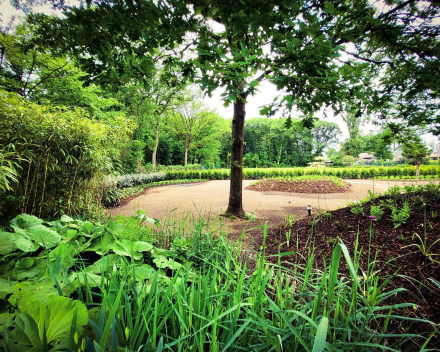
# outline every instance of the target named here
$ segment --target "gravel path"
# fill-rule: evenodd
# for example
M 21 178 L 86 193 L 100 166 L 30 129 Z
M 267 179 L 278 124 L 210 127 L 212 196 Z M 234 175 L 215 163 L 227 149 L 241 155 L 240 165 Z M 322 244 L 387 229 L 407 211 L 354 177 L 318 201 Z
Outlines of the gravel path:
M 188 211 L 214 214 L 223 212 L 227 208 L 229 193 L 229 179 L 189 184 L 173 185 L 151 188 L 125 205 L 109 210 L 112 216 L 119 215 L 130 216 L 135 214 L 137 210 L 145 210 L 148 216 L 161 219 L 171 211 L 176 215 L 189 213 Z M 243 205 L 245 211 L 255 213 L 258 219 L 274 222 L 284 219 L 285 214 L 294 214 L 297 219 L 307 215 L 306 205 L 311 204 L 314 209 L 329 210 L 334 210 L 345 206 L 348 202 L 362 199 L 368 196 L 368 190 L 382 193 L 392 186 L 397 185 L 401 186 L 415 181 L 344 180 L 352 185 L 351 192 L 346 193 L 326 194 L 321 195 L 277 192 L 267 192 L 243 190 Z M 243 180 L 243 188 L 251 184 L 253 180 Z M 428 183 L 428 181 L 419 181 L 418 183 Z

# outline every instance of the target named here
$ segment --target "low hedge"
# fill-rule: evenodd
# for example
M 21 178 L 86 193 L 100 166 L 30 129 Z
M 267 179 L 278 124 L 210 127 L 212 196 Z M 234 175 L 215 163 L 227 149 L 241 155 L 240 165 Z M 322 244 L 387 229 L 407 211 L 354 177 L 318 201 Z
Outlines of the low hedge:
M 260 168 L 243 168 L 243 179 L 256 179 L 278 177 L 291 177 L 312 175 L 333 176 L 345 179 L 368 179 L 375 178 L 390 179 L 409 178 L 415 175 L 416 171 L 414 166 L 399 166 L 390 167 L 367 167 L 361 168 L 357 167 L 333 168 L 324 168 L 320 169 L 314 168 L 270 168 L 266 169 Z M 170 171 L 166 173 L 166 180 L 189 179 L 222 180 L 229 179 L 230 169 L 216 169 L 214 170 L 184 170 Z M 440 172 L 440 167 L 432 165 L 420 165 L 420 176 L 431 176 L 431 178 L 439 178 Z
M 329 176 L 333 176 L 344 179 L 369 179 L 373 178 L 380 179 L 414 179 L 416 171 L 414 166 L 399 166 L 389 167 L 366 167 L 322 168 L 323 169 L 312 168 L 243 168 L 243 179 L 256 179 L 280 177 L 292 177 L 314 175 Z M 119 189 L 156 182 L 170 180 L 192 180 L 196 179 L 207 180 L 225 180 L 230 178 L 230 169 L 190 170 L 180 169 L 166 172 L 144 173 L 123 175 L 116 178 L 117 187 Z M 434 165 L 420 165 L 420 171 L 421 179 L 433 179 L 440 178 L 440 166 Z

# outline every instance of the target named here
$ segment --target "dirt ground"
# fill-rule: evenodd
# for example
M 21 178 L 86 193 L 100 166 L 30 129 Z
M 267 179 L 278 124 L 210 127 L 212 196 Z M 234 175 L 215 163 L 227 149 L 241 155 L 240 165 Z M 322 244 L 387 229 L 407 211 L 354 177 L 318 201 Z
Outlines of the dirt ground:
M 240 234 L 245 227 L 252 227 L 260 225 L 267 221 L 269 226 L 275 226 L 285 222 L 286 213 L 294 215 L 296 220 L 307 216 L 306 206 L 310 204 L 316 210 L 335 210 L 345 206 L 349 202 L 358 201 L 368 196 L 368 190 L 381 193 L 395 185 L 401 186 L 416 183 L 414 181 L 357 180 L 344 180 L 351 185 L 349 193 L 322 194 L 291 193 L 271 191 L 266 192 L 246 190 L 245 188 L 251 184 L 252 180 L 243 180 L 243 206 L 245 211 L 254 213 L 258 220 L 249 224 L 244 220 L 236 219 L 232 221 L 228 220 L 229 228 L 224 229 L 232 234 Z M 229 180 L 216 180 L 198 183 L 162 186 L 148 189 L 125 204 L 108 210 L 111 216 L 121 215 L 130 216 L 135 215 L 137 210 L 145 210 L 148 216 L 162 220 L 171 210 L 176 217 L 191 212 L 196 215 L 199 211 L 203 216 L 219 214 L 226 210 L 229 196 Z M 419 181 L 418 183 L 428 183 L 428 181 Z

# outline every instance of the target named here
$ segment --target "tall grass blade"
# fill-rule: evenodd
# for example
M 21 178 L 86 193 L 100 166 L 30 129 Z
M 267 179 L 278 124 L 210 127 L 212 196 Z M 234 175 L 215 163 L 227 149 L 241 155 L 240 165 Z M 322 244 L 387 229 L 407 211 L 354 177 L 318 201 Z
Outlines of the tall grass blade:
M 320 352 L 324 351 L 325 346 L 327 337 L 327 334 L 329 321 L 327 317 L 323 317 L 318 325 L 317 334 L 316 334 L 312 352 Z

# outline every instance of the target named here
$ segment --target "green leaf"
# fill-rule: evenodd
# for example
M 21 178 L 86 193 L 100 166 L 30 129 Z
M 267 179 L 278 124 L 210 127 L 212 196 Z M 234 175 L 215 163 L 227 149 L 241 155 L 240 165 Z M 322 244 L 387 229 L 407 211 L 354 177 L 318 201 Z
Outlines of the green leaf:
M 21 250 L 25 252 L 31 252 L 36 251 L 39 247 L 39 245 L 26 237 L 25 236 L 20 234 L 21 235 L 16 235 L 14 241 L 15 245 Z
M 7 280 L 0 278 L 0 299 L 3 299 L 8 295 L 13 292 L 12 289 L 13 286 L 19 282 L 17 281 L 13 281 Z
M 142 281 L 149 280 L 154 278 L 156 274 L 156 270 L 152 267 L 151 266 L 146 264 L 141 264 L 143 265 L 139 265 L 134 268 L 134 272 L 136 281 Z
M 133 242 L 129 240 L 123 240 L 119 241 L 116 241 L 116 245 L 114 246 L 113 250 L 116 254 L 121 255 L 132 257 L 136 260 L 142 259 L 142 254 L 139 252 L 147 252 L 153 250 L 154 246 L 147 242 L 135 241 Z
M 36 242 L 41 246 L 46 248 L 50 248 L 54 247 L 61 241 L 61 237 L 57 232 L 50 229 L 44 226 L 37 226 L 35 227 L 34 227 L 30 230 L 32 234 L 35 241 Z
M 323 317 L 318 327 L 314 343 L 312 352 L 320 352 L 324 351 L 327 336 L 328 324 L 328 318 L 324 317 Z
M 88 287 L 96 287 L 100 286 L 102 280 L 101 276 L 85 271 L 81 271 L 83 272 L 73 273 L 69 276 L 69 281 L 74 284 L 73 285 L 74 287 L 85 286 L 87 281 L 87 283 Z
M 43 346 L 41 342 L 39 334 L 39 330 L 37 322 L 27 313 L 22 313 L 17 315 L 15 320 L 16 326 L 12 333 L 14 341 L 17 345 L 13 347 L 19 351 L 25 351 L 26 349 L 34 351 L 43 351 Z
M 27 278 L 31 278 L 37 276 L 40 272 L 45 270 L 45 260 L 38 260 L 34 258 L 29 257 L 25 257 L 20 259 L 15 265 L 13 272 L 14 277 L 18 280 L 23 280 Z
M 160 224 L 160 220 L 146 216 L 146 212 L 144 211 L 138 210 L 137 214 L 137 218 L 143 220 L 145 220 L 150 223 L 156 226 L 159 226 Z
M 105 228 L 105 229 L 113 235 L 119 235 L 120 230 L 122 229 L 122 225 L 119 223 L 115 221 L 110 220 L 106 223 Z
M 42 302 L 46 302 L 51 296 L 58 296 L 58 289 L 54 286 L 53 282 L 33 283 L 29 281 L 23 281 L 12 286 L 9 291 L 13 294 L 7 299 L 12 305 L 16 306 L 22 301 L 38 300 Z
M 177 262 L 173 259 L 171 258 L 167 258 L 163 256 L 157 256 L 157 257 L 153 259 L 153 261 L 159 268 L 163 268 L 178 269 L 183 267 L 182 264 L 181 264 Z
M 97 253 L 98 254 L 103 255 L 113 248 L 115 244 L 115 242 L 112 234 L 108 233 L 105 233 L 104 235 L 100 237 L 95 239 L 92 243 L 86 250 L 87 251 L 93 251 Z
M 37 225 L 41 225 L 44 221 L 40 219 L 35 216 L 26 214 L 21 214 L 23 215 L 19 215 L 10 222 L 11 226 L 13 227 L 17 227 L 22 229 L 26 229 Z
M 95 263 L 87 267 L 86 268 L 85 270 L 90 273 L 98 274 L 104 272 L 119 260 L 120 260 L 120 256 L 115 254 L 108 254 L 95 262 Z
M 56 342 L 61 342 L 65 340 L 69 337 L 75 312 L 77 321 L 75 332 L 79 335 L 82 333 L 84 325 L 88 324 L 88 313 L 85 305 L 81 302 L 64 297 L 49 297 L 47 304 L 36 300 L 31 300 L 19 305 L 20 310 L 25 312 L 18 314 L 16 320 L 17 327 L 13 331 L 14 339 L 16 343 L 33 351 L 43 351 L 43 341 L 47 341 L 47 344 L 52 345 Z
M 94 225 L 92 223 L 88 222 L 84 222 L 82 226 L 79 231 L 82 235 L 89 237 L 91 236 L 94 228 Z
M 300 47 L 302 44 L 302 40 L 298 38 L 293 38 L 292 40 L 292 44 L 296 47 Z
M 12 233 L 0 231 L 0 255 L 5 255 L 10 253 L 16 250 L 17 248 L 16 244 L 14 242 L 15 235 Z
M 67 222 L 66 223 L 75 221 L 74 219 L 66 215 L 62 215 L 60 220 L 63 222 Z

